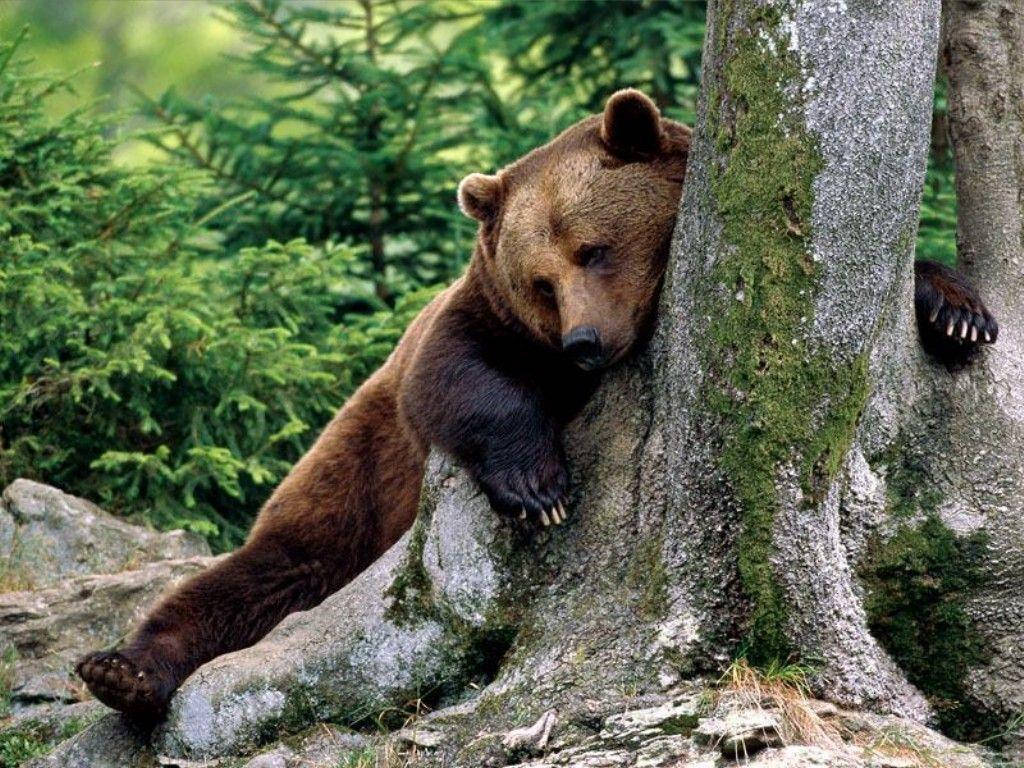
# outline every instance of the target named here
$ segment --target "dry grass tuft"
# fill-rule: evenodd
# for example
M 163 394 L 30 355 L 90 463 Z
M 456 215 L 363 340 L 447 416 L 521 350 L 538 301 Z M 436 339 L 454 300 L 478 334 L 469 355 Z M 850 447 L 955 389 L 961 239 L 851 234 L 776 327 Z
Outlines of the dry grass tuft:
M 895 725 L 879 729 L 851 729 L 845 725 L 842 717 L 822 717 L 819 713 L 821 703 L 813 700 L 808 679 L 814 671 L 807 667 L 774 663 L 762 668 L 754 668 L 743 658 L 730 665 L 710 695 L 713 706 L 732 711 L 743 709 L 770 712 L 777 715 L 780 725 L 780 738 L 785 745 L 798 744 L 836 750 L 852 745 L 868 755 L 900 758 L 916 768 L 945 768 L 943 762 L 929 746 L 916 739 L 913 732 Z
M 752 667 L 743 657 L 733 662 L 719 680 L 715 694 L 717 704 L 732 710 L 745 709 L 775 711 L 780 722 L 780 737 L 785 744 L 801 744 L 832 749 L 844 743 L 839 727 L 819 716 L 812 701 L 808 680 L 811 670 L 801 665 L 772 663 L 763 668 Z
M 854 744 L 861 746 L 866 753 L 905 759 L 911 762 L 917 768 L 945 768 L 945 764 L 937 757 L 931 749 L 915 740 L 912 734 L 904 729 L 894 726 L 885 728 L 867 735 L 855 734 L 852 739 Z

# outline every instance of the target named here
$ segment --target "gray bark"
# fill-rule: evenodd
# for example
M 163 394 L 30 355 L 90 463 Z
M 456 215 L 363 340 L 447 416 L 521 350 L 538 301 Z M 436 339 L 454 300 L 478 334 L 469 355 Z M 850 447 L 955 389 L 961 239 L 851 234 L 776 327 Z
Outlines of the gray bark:
M 710 3 L 703 86 L 696 136 L 655 337 L 646 352 L 614 371 L 565 437 L 574 486 L 570 524 L 529 538 L 499 522 L 463 474 L 438 455 L 431 458 L 420 516 L 412 531 L 372 568 L 317 609 L 290 617 L 255 647 L 217 659 L 185 682 L 154 742 L 157 753 L 195 759 L 243 753 L 254 744 L 323 719 L 359 724 L 413 698 L 451 706 L 432 722 L 447 732 L 439 763 L 478 766 L 496 745 L 492 733 L 540 721 L 552 709 L 570 724 L 716 669 L 743 650 L 761 658 L 788 652 L 813 662 L 820 692 L 843 704 L 875 708 L 922 720 L 932 715 L 928 701 L 870 632 L 864 588 L 857 575 L 877 546 L 917 519 L 893 514 L 894 478 L 909 455 L 942 493 L 941 518 L 981 516 L 1000 542 L 995 591 L 976 596 L 972 616 L 999 623 L 996 594 L 1021 593 L 1018 441 L 1013 413 L 994 395 L 1020 387 L 1000 361 L 1019 350 L 1012 328 L 976 370 L 956 378 L 922 359 L 911 316 L 913 245 L 929 135 L 931 90 L 938 47 L 939 2 L 836 3 L 825 0 Z M 1006 616 L 995 636 L 1001 644 L 974 686 L 1006 710 L 1019 674 L 1019 617 Z M 996 429 L 992 443 L 977 433 L 982 422 Z M 992 476 L 991 456 L 1006 473 Z
M 975 705 L 1006 717 L 1024 712 L 1024 590 L 1024 516 L 1021 512 L 1024 482 L 1024 212 L 1024 5 L 1017 0 L 971 2 L 948 0 L 943 5 L 943 63 L 949 82 L 949 118 L 956 163 L 957 191 L 957 238 L 959 266 L 978 288 L 1001 325 L 999 341 L 980 364 L 954 378 L 938 376 L 935 381 L 935 419 L 923 436 L 940 459 L 931 466 L 930 475 L 942 489 L 941 515 L 950 526 L 963 533 L 980 532 L 987 538 L 988 584 L 970 599 L 970 618 L 988 644 L 989 662 L 969 671 L 968 692 Z M 1016 735 L 1018 755 L 1024 756 L 1024 727 L 1018 721 Z
M 923 175 L 938 22 L 937 3 L 887 3 L 880 7 L 807 2 L 784 6 L 776 38 L 760 45 L 786 51 L 799 62 L 801 81 L 784 86 L 790 121 L 816 138 L 823 163 L 813 182 L 813 205 L 802 255 L 818 266 L 811 304 L 799 318 L 769 317 L 769 323 L 792 329 L 792 335 L 766 343 L 800 345 L 807 359 L 823 356 L 825 369 L 847 368 L 858 356 L 868 355 L 872 394 L 863 411 L 855 440 L 842 462 L 843 469 L 814 500 L 801 489 L 797 469 L 810 446 L 792 444 L 789 459 L 773 465 L 772 493 L 771 579 L 780 581 L 781 601 L 791 605 L 785 633 L 803 657 L 821 659 L 820 683 L 836 700 L 853 705 L 870 705 L 921 718 L 927 705 L 868 633 L 850 555 L 859 543 L 845 534 L 873 528 L 881 511 L 876 490 L 858 510 L 842 502 L 849 483 L 866 482 L 865 456 L 878 454 L 896 434 L 907 359 L 916 356 L 910 311 L 912 245 Z M 696 351 L 714 331 L 726 303 L 759 287 L 716 284 L 716 263 L 747 247 L 726 239 L 709 171 L 729 164 L 731 158 L 713 145 L 705 103 L 684 200 L 663 316 L 656 390 L 667 393 L 656 421 L 665 431 L 658 439 L 669 447 L 664 476 L 676 479 L 667 492 L 667 507 L 737 535 L 749 504 L 729 493 L 730 477 L 721 475 L 720 447 L 736 424 L 717 424 L 702 401 L 702 380 L 728 379 L 729 370 L 706 368 Z M 714 57 L 714 35 L 726 34 L 725 49 L 748 33 L 756 6 L 733 10 L 730 18 L 721 18 L 713 5 L 705 51 L 705 87 L 722 80 L 730 55 Z M 741 625 L 750 604 L 730 596 L 711 604 L 711 612 Z M 822 392 L 813 402 L 813 430 L 829 421 L 835 393 Z M 714 552 L 689 575 L 694 579 L 737 560 L 737 554 Z M 756 404 L 753 416 L 772 420 L 774 404 Z M 702 595 L 693 583 L 681 585 L 683 594 Z M 717 311 L 701 313 L 710 295 Z M 707 551 L 697 537 L 686 537 L 698 550 Z M 796 389 L 781 396 L 798 400 Z

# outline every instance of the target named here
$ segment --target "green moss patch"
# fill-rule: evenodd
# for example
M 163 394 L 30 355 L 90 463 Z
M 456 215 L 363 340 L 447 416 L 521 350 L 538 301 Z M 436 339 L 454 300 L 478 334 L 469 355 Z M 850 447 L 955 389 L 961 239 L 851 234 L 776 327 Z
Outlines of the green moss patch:
M 941 493 L 927 471 L 928 457 L 917 454 L 901 436 L 887 450 L 872 457 L 870 463 L 873 468 L 884 470 L 886 478 L 888 512 L 897 518 L 905 519 L 935 512 L 941 500 Z
M 965 602 L 971 593 L 986 584 L 986 535 L 980 532 L 959 538 L 932 513 L 920 525 L 904 524 L 891 539 L 874 541 L 860 573 L 869 594 L 865 605 L 872 633 L 897 662 L 909 680 L 927 695 L 945 732 L 960 740 L 975 740 L 992 735 L 999 723 L 967 701 L 964 680 L 969 669 L 985 662 L 990 652 L 965 611 Z
M 414 524 L 411 535 L 407 556 L 395 579 L 385 592 L 385 596 L 393 599 L 387 611 L 386 616 L 400 626 L 430 618 L 437 618 L 437 612 L 432 599 L 430 578 L 423 563 L 423 557 L 427 534 L 427 527 L 421 506 L 421 513 Z

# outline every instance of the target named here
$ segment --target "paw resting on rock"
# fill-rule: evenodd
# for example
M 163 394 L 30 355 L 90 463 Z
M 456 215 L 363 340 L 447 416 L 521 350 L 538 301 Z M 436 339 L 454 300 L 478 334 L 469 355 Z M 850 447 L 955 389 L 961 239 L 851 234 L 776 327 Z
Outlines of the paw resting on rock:
M 174 686 L 170 684 L 155 670 L 135 661 L 116 651 L 93 652 L 80 660 L 76 666 L 76 672 L 96 698 L 108 706 L 140 719 L 155 719 L 162 716 Z

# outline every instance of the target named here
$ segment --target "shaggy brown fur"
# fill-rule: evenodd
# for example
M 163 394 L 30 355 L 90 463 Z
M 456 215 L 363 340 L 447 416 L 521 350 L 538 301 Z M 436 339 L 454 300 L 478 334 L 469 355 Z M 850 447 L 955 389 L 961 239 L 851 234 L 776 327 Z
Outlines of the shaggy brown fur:
M 77 671 L 97 698 L 112 707 L 142 718 L 160 717 L 173 691 L 200 665 L 221 654 L 253 644 L 289 613 L 314 606 L 356 576 L 397 540 L 414 520 L 426 454 L 431 445 L 441 446 L 467 468 L 497 511 L 545 524 L 562 522 L 567 478 L 559 437 L 562 428 L 595 389 L 600 369 L 624 357 L 646 328 L 663 272 L 685 171 L 690 129 L 661 118 L 652 102 L 637 91 L 622 91 L 611 97 L 603 115 L 585 120 L 492 177 L 474 173 L 459 185 L 459 207 L 481 223 L 475 251 L 465 276 L 435 299 L 414 321 L 389 359 L 350 399 L 268 500 L 242 548 L 162 599 L 120 650 L 90 654 L 79 663 Z
M 89 654 L 76 669 L 95 696 L 110 706 L 144 719 L 161 716 L 173 691 L 199 666 L 218 655 L 254 644 L 289 613 L 314 606 L 366 568 L 411 526 L 416 512 L 425 459 L 430 445 L 441 446 L 467 468 L 497 511 L 543 524 L 562 522 L 567 478 L 560 442 L 560 430 L 592 393 L 601 369 L 621 359 L 645 333 L 664 269 L 685 171 L 691 130 L 661 117 L 651 101 L 635 90 L 613 94 L 602 115 L 584 120 L 495 175 L 472 174 L 459 185 L 459 206 L 481 224 L 468 272 L 418 315 L 387 362 L 355 393 L 267 501 L 244 547 L 165 597 L 120 650 Z M 995 338 L 996 326 L 978 299 L 955 274 L 934 265 L 918 271 L 918 317 L 923 331 L 953 322 L 956 335 L 941 334 L 940 347 L 966 347 Z

